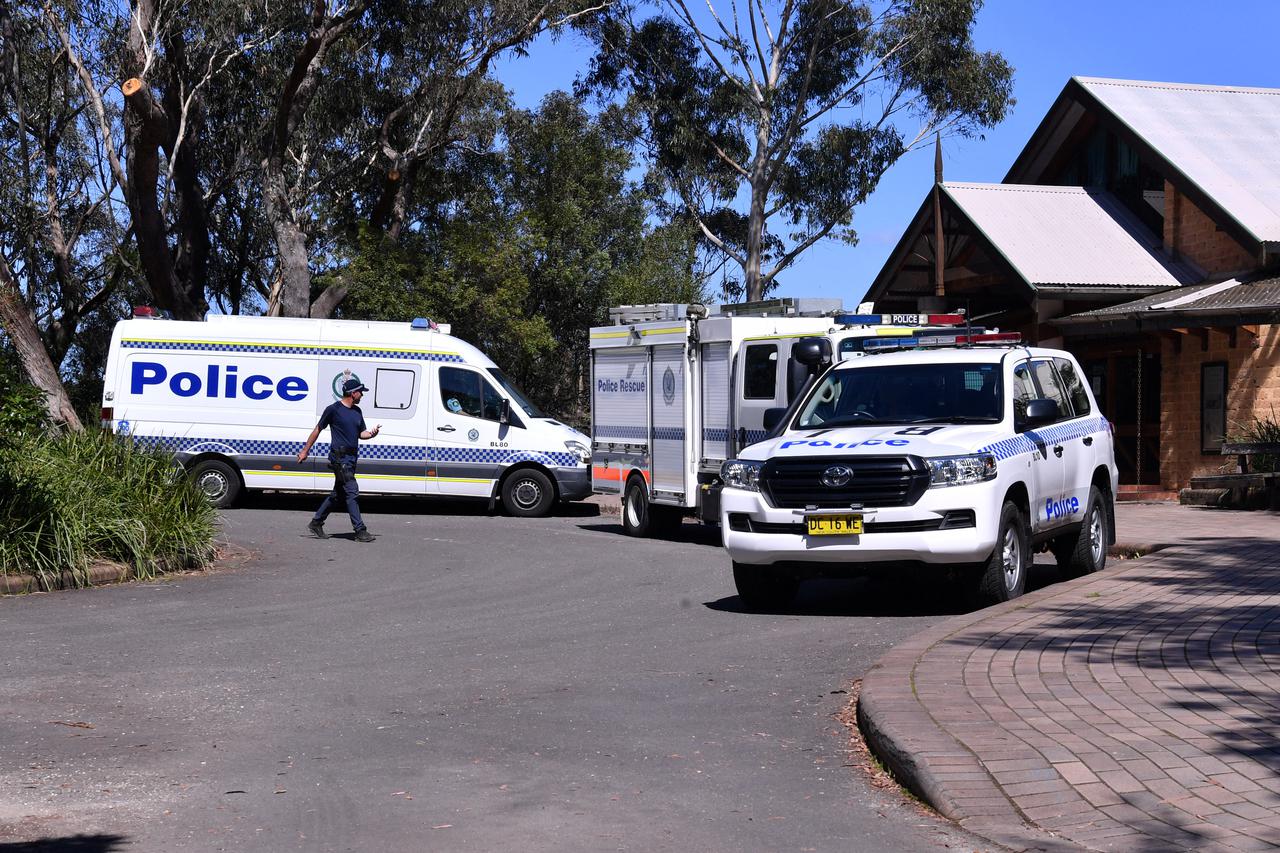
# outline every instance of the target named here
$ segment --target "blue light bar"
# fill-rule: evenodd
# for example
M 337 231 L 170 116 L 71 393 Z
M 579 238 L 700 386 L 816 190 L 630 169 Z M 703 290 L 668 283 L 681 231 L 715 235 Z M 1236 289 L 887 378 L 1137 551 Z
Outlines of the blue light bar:
M 428 318 L 419 317 L 412 320 L 411 324 L 411 328 L 415 330 L 438 330 L 438 326 L 435 322 Z
M 882 323 L 882 315 L 876 314 L 863 315 L 853 314 L 847 315 L 837 315 L 834 319 L 836 324 L 845 325 L 878 325 Z

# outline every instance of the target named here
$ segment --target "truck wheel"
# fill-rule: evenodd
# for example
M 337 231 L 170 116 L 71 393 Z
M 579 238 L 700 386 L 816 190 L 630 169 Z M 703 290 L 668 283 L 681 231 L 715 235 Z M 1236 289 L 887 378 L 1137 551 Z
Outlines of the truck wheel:
M 1105 566 L 1109 538 L 1108 517 L 1101 493 L 1094 485 L 1090 490 L 1082 525 L 1077 534 L 1055 540 L 1052 547 L 1060 569 L 1068 577 L 1079 577 L 1099 571 Z
M 997 543 L 990 558 L 982 569 L 977 590 L 980 598 L 986 603 L 1006 601 L 1018 597 L 1024 592 L 1030 559 L 1029 536 L 1021 511 L 1011 502 L 1006 502 L 1002 508 Z
M 548 476 L 535 469 L 523 469 L 509 476 L 503 485 L 502 494 L 503 505 L 512 515 L 520 517 L 541 517 L 548 513 L 555 499 L 555 493 Z
M 745 564 L 733 561 L 734 582 L 741 602 L 746 609 L 757 611 L 771 609 L 786 608 L 794 599 L 800 583 L 796 578 L 778 575 L 768 566 Z
M 646 489 L 643 479 L 637 476 L 629 480 L 625 489 L 621 511 L 623 528 L 627 535 L 635 537 L 648 537 L 652 531 L 653 519 Z
M 214 459 L 206 459 L 192 468 L 190 478 L 211 505 L 219 509 L 231 507 L 238 498 L 241 490 L 240 478 L 234 468 L 227 463 Z

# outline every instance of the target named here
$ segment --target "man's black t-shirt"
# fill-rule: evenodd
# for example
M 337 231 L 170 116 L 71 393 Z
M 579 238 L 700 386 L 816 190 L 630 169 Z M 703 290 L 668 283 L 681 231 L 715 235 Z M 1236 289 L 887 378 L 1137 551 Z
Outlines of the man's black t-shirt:
M 357 448 L 360 434 L 366 430 L 364 418 L 358 405 L 347 407 L 340 401 L 335 401 L 324 410 L 318 423 L 319 429 L 330 428 L 331 448 L 347 450 L 354 453 Z

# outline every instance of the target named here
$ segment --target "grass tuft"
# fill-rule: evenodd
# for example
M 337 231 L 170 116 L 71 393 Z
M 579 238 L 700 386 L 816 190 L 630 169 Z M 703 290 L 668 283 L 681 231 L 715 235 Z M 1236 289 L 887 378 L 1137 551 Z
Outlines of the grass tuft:
M 194 568 L 207 564 L 213 556 L 217 514 L 181 472 L 170 454 L 137 446 L 98 429 L 53 436 L 22 434 L 0 443 L 0 530 L 8 531 L 0 540 L 0 574 L 34 575 L 42 589 L 88 585 L 88 569 L 94 561 L 107 560 L 127 564 L 132 576 L 145 579 L 163 572 Z

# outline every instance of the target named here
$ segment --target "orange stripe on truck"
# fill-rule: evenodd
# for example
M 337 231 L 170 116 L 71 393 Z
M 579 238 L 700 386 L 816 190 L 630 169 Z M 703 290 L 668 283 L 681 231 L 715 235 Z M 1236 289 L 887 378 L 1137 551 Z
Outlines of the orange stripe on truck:
M 598 467 L 592 467 L 592 475 L 593 479 L 605 481 L 623 481 L 629 477 L 633 469 L 629 469 Z M 650 478 L 649 473 L 645 471 L 640 471 L 647 483 Z

